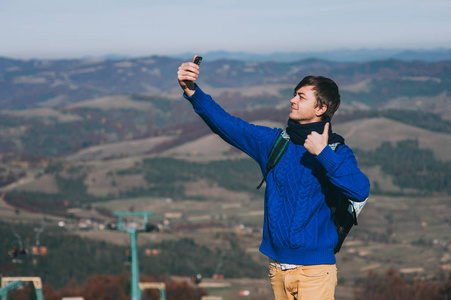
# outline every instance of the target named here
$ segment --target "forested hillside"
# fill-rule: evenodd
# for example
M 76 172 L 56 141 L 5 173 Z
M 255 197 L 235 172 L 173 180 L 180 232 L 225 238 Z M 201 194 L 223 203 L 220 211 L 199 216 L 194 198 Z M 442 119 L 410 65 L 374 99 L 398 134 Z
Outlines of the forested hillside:
M 44 224 L 43 230 L 39 240 L 41 246 L 45 246 L 49 250 L 47 255 L 33 255 L 29 253 L 22 257 L 21 263 L 14 263 L 8 253 L 13 247 L 21 245 L 29 247 L 35 244 L 36 233 L 33 226 L 21 224 L 9 224 L 0 222 L 0 229 L 3 234 L 0 243 L 0 248 L 3 252 L 0 256 L 0 267 L 3 276 L 39 276 L 43 281 L 56 289 L 60 289 L 72 281 L 82 285 L 88 277 L 99 274 L 119 275 L 128 273 L 130 269 L 128 258 L 123 255 L 127 245 L 120 246 L 105 242 L 82 238 L 64 229 L 56 227 L 51 224 Z M 225 248 L 212 249 L 187 238 L 150 244 L 139 248 L 140 272 L 145 276 L 163 277 L 168 275 L 193 277 L 200 273 L 205 277 L 211 278 L 214 274 L 222 274 L 228 278 L 258 278 L 265 275 L 265 267 L 252 259 L 237 242 L 237 237 L 232 234 L 226 234 L 217 238 L 224 240 Z M 148 256 L 144 251 L 149 248 L 158 250 L 158 255 Z M 127 233 L 116 233 L 121 236 Z M 70 264 L 68 268 L 61 267 Z

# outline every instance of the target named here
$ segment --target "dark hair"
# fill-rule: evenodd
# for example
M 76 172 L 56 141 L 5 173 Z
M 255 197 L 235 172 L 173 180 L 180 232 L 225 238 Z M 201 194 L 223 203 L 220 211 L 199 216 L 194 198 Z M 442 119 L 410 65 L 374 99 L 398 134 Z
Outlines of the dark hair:
M 324 119 L 329 118 L 330 120 L 340 105 L 341 101 L 340 98 L 339 89 L 336 83 L 332 80 L 328 78 L 321 76 L 307 76 L 298 83 L 294 90 L 294 95 L 301 88 L 305 86 L 314 86 L 315 95 L 317 100 L 317 106 L 327 105 L 327 109 L 325 113 L 321 116 L 323 120 Z

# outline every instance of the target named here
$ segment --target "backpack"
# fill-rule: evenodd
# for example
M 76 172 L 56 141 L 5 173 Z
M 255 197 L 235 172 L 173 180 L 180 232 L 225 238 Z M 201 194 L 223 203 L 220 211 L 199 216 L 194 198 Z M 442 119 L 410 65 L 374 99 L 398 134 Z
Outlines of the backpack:
M 344 194 L 340 193 L 334 196 L 332 192 L 326 195 L 326 202 L 331 210 L 331 217 L 334 221 L 338 236 L 338 241 L 334 251 L 335 254 L 339 252 L 346 237 L 354 225 L 358 225 L 357 218 L 367 201 L 367 199 L 361 202 L 356 202 L 348 199 Z M 263 184 L 266 180 L 267 176 L 272 169 L 276 166 L 287 149 L 290 140 L 289 136 L 284 129 L 277 138 L 273 145 L 268 158 L 268 162 L 266 165 L 266 172 L 261 182 L 256 189 L 260 189 Z M 335 153 L 340 143 L 334 143 L 329 145 Z M 333 192 L 333 188 L 328 190 Z

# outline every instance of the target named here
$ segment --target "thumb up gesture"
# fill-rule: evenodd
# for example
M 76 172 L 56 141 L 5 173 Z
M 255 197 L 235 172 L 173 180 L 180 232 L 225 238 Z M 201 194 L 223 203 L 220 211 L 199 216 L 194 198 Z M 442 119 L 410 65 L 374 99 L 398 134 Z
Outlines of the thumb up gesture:
M 324 130 L 322 134 L 316 133 L 318 132 L 313 132 L 307 136 L 307 138 L 305 141 L 304 146 L 308 152 L 315 155 L 319 155 L 322 151 L 328 144 L 329 134 L 329 129 L 330 125 L 328 121 L 324 126 Z

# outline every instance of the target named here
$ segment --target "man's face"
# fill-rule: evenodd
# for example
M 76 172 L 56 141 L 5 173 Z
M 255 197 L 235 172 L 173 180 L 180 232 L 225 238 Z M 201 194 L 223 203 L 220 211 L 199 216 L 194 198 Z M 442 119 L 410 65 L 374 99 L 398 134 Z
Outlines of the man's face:
M 321 121 L 321 116 L 326 110 L 327 108 L 324 104 L 321 108 L 317 106 L 317 100 L 315 95 L 314 86 L 304 86 L 297 90 L 294 96 L 290 101 L 291 105 L 291 113 L 289 114 L 289 118 L 298 123 L 303 124 L 317 122 Z

